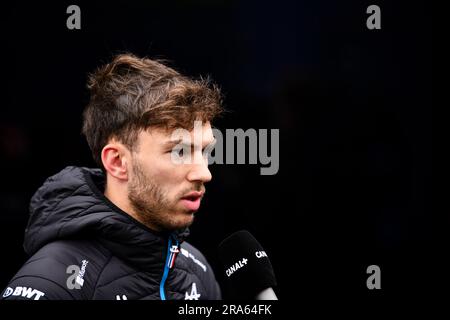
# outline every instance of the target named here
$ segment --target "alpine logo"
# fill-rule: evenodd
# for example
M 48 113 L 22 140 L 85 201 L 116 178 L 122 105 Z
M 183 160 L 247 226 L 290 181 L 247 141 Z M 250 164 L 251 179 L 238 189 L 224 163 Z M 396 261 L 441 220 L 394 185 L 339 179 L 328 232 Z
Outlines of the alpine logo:
M 199 299 L 201 295 L 197 291 L 196 283 L 194 282 L 192 285 L 191 291 L 190 294 L 187 292 L 185 294 L 185 300 L 199 300 Z
M 44 293 L 38 290 L 31 288 L 18 286 L 14 289 L 10 287 L 7 287 L 3 294 L 3 298 L 5 298 L 12 295 L 13 296 L 21 296 L 30 299 L 34 298 L 34 300 L 39 300 L 42 296 L 46 295 Z
M 244 257 L 226 270 L 226 275 L 229 277 L 235 272 L 241 268 L 242 268 L 247 265 L 248 259 L 247 259 Z

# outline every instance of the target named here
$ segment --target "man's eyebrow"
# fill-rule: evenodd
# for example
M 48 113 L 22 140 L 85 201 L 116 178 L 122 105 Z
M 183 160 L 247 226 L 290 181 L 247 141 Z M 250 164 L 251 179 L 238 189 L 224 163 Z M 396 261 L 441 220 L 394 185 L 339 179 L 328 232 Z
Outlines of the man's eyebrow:
M 169 140 L 164 143 L 164 146 L 167 147 L 172 147 L 176 145 L 180 144 L 184 146 L 189 146 L 193 147 L 194 145 L 194 143 L 193 142 L 189 143 L 183 142 L 183 139 L 177 139 L 175 140 Z M 217 143 L 217 139 L 214 138 L 211 142 L 210 142 L 205 146 L 213 146 Z
M 174 146 L 178 144 L 184 140 L 181 139 L 178 139 L 174 140 L 169 140 L 164 143 L 164 146 L 171 147 L 169 146 Z

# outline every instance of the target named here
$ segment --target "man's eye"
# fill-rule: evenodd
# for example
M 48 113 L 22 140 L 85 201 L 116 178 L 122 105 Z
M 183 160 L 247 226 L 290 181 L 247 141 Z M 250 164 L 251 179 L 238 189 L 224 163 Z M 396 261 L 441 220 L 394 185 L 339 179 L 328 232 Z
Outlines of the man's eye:
M 166 152 L 173 155 L 177 155 L 176 156 L 181 158 L 182 157 L 183 157 L 185 153 L 183 148 L 176 148 L 172 149 Z

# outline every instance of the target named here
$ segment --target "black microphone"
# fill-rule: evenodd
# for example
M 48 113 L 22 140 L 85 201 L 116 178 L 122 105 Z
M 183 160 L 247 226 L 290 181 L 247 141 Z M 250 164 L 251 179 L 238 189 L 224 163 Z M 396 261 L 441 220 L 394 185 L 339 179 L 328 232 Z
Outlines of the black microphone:
M 262 247 L 252 234 L 245 230 L 234 233 L 221 242 L 218 249 L 219 253 L 219 259 L 222 264 L 228 289 L 232 297 L 237 299 L 274 300 L 278 300 L 272 288 L 276 286 L 276 281 L 274 272 L 268 256 Z

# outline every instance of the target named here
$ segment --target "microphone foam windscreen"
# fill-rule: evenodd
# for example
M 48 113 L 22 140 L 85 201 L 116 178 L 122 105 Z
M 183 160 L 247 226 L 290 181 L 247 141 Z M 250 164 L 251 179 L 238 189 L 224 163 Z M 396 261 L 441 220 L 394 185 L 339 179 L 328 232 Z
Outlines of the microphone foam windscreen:
M 247 231 L 243 230 L 234 233 L 220 243 L 218 251 L 220 260 L 223 268 L 230 292 L 234 298 L 241 299 L 254 299 L 258 293 L 267 288 L 276 286 L 276 281 L 273 269 L 267 254 L 257 240 Z

